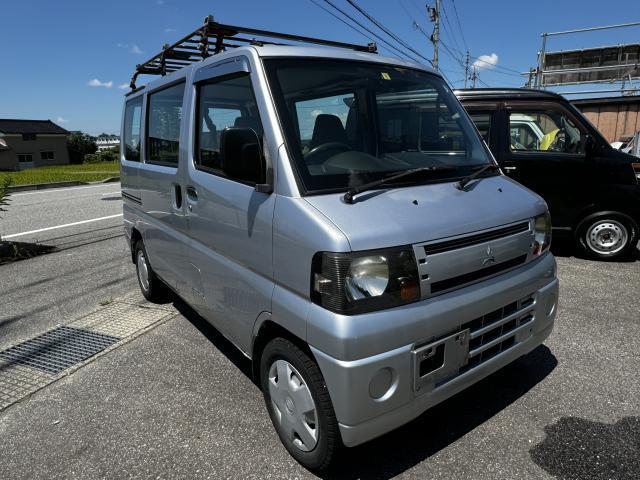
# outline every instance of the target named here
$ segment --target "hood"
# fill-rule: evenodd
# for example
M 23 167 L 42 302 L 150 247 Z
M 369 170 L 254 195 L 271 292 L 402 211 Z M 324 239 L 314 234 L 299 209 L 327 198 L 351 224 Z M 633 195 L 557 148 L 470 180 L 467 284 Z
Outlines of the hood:
M 514 181 L 504 176 L 494 176 L 471 182 L 465 191 L 458 190 L 453 182 L 400 188 L 393 188 L 366 192 L 357 196 L 353 204 L 346 204 L 342 199 L 344 193 L 303 197 L 306 201 L 319 211 L 339 228 L 347 237 L 353 251 L 420 243 L 490 228 L 530 218 L 545 211 L 547 207 L 542 198 Z

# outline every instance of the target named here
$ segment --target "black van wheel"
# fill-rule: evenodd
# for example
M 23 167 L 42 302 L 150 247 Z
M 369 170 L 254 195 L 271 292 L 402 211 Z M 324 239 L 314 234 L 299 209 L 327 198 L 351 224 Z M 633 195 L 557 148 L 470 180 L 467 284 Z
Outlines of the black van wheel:
M 153 271 L 149 263 L 145 247 L 143 241 L 140 240 L 136 242 L 134 249 L 134 255 L 137 277 L 140 288 L 143 295 L 148 301 L 155 303 L 166 303 L 170 298 L 171 293 L 167 287 L 157 276 Z
M 317 364 L 309 355 L 285 338 L 275 338 L 266 345 L 260 361 L 260 381 L 267 409 L 280 440 L 291 455 L 307 469 L 318 472 L 328 469 L 342 444 L 337 422 L 327 387 Z
M 593 258 L 605 260 L 619 259 L 625 256 L 635 247 L 638 240 L 638 226 L 632 218 L 622 213 L 613 211 L 596 213 L 587 217 L 581 222 L 576 231 L 577 246 L 586 254 Z

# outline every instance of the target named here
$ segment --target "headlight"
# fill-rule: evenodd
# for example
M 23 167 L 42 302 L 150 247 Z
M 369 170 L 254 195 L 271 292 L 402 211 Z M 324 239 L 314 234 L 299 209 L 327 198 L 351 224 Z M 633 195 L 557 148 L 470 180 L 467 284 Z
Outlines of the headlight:
M 314 302 L 336 313 L 355 314 L 397 306 L 418 300 L 420 296 L 419 281 L 416 261 L 411 247 L 399 247 L 372 251 L 345 253 L 319 252 L 313 257 L 311 295 Z
M 534 240 L 532 250 L 534 257 L 540 255 L 550 248 L 552 233 L 551 217 L 548 211 L 534 218 Z

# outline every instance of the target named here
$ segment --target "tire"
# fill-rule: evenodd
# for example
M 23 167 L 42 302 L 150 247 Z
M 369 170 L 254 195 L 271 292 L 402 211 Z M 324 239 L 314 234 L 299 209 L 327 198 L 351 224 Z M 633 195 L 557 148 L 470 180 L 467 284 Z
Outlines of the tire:
M 608 212 L 600 212 L 589 216 L 582 220 L 576 230 L 576 245 L 588 257 L 601 260 L 613 260 L 625 257 L 634 249 L 638 241 L 638 225 L 630 216 L 619 212 L 612 211 Z
M 269 342 L 263 351 L 260 362 L 260 380 L 266 406 L 275 429 L 281 441 L 290 454 L 302 465 L 311 471 L 322 472 L 328 469 L 342 446 L 339 430 L 329 393 L 317 363 L 306 353 L 288 340 L 280 337 Z M 286 374 L 288 381 L 282 384 L 282 378 Z
M 167 303 L 171 298 L 171 293 L 167 286 L 160 279 L 151 268 L 146 250 L 142 240 L 138 240 L 135 245 L 134 250 L 134 256 L 136 268 L 136 274 L 141 291 L 144 297 L 149 301 L 153 303 Z

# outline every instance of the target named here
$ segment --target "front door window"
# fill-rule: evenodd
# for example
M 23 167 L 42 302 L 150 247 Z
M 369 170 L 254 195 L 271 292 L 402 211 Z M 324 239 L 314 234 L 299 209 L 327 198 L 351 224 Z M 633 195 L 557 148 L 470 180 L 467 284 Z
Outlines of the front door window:
M 541 152 L 550 152 L 570 154 L 584 154 L 584 147 L 581 132 L 569 117 L 559 110 L 547 109 L 543 110 L 512 110 L 509 115 L 509 147 L 512 152 L 526 152 L 530 151 Z

